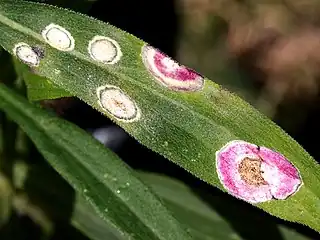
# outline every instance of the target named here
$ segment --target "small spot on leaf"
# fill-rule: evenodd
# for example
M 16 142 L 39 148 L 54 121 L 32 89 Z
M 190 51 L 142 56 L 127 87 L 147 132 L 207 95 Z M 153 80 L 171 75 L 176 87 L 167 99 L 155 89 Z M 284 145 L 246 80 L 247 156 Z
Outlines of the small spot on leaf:
M 73 50 L 75 45 L 75 41 L 69 31 L 68 31 L 64 28 L 58 25 L 51 23 L 42 31 L 42 35 L 43 37 L 49 45 L 61 51 L 69 51 Z
M 122 56 L 122 54 L 120 46 L 116 41 L 108 37 L 100 36 L 96 36 L 89 42 L 88 47 L 88 51 L 91 57 L 92 58 L 97 61 L 102 62 L 106 64 L 114 64 L 120 60 Z
M 19 60 L 28 65 L 31 67 L 35 67 L 39 66 L 40 60 L 40 59 L 38 55 L 33 49 L 31 46 L 25 43 L 21 42 L 21 43 L 16 44 L 13 49 L 13 52 L 14 54 Z
M 135 102 L 119 88 L 115 86 L 111 85 L 105 85 L 97 89 L 98 102 L 101 107 L 110 114 L 116 118 L 121 121 L 128 122 L 132 122 L 138 120 L 140 117 L 140 111 Z

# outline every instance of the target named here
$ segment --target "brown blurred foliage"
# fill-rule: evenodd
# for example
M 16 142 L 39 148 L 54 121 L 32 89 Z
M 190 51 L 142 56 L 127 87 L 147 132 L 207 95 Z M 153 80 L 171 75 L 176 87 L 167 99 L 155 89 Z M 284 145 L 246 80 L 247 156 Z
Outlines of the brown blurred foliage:
M 320 58 L 320 28 L 314 22 L 303 19 L 298 20 L 296 15 L 283 6 L 272 6 L 257 5 L 257 14 L 244 24 L 239 24 L 236 14 L 231 18 L 228 39 L 228 45 L 231 52 L 237 57 L 247 64 L 247 67 L 255 68 L 261 71 L 262 75 L 254 77 L 255 81 L 263 81 L 269 86 L 268 90 L 277 92 L 278 89 L 282 89 L 283 98 L 296 99 L 304 101 L 313 99 L 318 94 L 320 71 L 319 72 Z
M 296 104 L 300 104 L 303 113 L 307 107 L 312 108 L 319 100 L 320 72 L 320 14 L 320 2 L 315 0 L 279 0 L 275 1 L 249 0 L 179 0 L 179 12 L 188 26 L 188 31 L 199 37 L 201 31 L 210 31 L 206 24 L 210 23 L 210 19 L 213 15 L 222 18 L 227 24 L 226 36 L 223 40 L 228 53 L 227 58 L 237 61 L 238 65 L 246 72 L 249 80 L 261 87 L 261 95 L 256 101 L 256 106 L 266 114 L 272 117 L 276 115 L 277 109 L 280 105 L 290 106 L 297 114 Z M 211 61 L 213 69 L 216 62 Z M 189 62 L 192 66 L 202 67 Z M 189 44 L 185 49 L 191 48 Z M 184 57 L 181 54 L 182 62 Z M 201 61 L 197 64 L 201 65 Z

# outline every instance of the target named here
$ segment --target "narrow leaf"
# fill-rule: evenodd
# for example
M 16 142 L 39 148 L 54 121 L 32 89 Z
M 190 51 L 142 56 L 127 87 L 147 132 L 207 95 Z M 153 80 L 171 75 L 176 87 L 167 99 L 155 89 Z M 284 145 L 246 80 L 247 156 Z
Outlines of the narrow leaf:
M 26 70 L 23 74 L 24 81 L 26 82 L 27 88 L 27 96 L 30 101 L 35 101 L 51 99 L 55 99 L 65 97 L 70 97 L 71 95 L 62 89 L 56 86 L 50 81 L 45 78 L 38 75 L 36 75 Z
M 225 182 L 221 184 L 216 167 L 216 152 L 232 140 L 243 140 L 256 145 L 255 152 L 260 152 L 260 146 L 264 146 L 280 153 L 295 166 L 295 170 L 286 163 L 285 170 L 295 172 L 291 175 L 277 171 L 275 180 L 269 173 L 271 183 L 260 180 L 258 184 L 262 188 L 287 183 L 280 179 L 293 177 L 291 190 L 280 188 L 287 193 L 297 192 L 291 196 L 276 195 L 275 189 L 266 190 L 261 194 L 257 193 L 246 196 L 257 206 L 276 216 L 287 220 L 300 222 L 320 231 L 320 213 L 319 166 L 309 154 L 280 128 L 237 96 L 223 89 L 218 85 L 188 69 L 175 63 L 155 49 L 139 39 L 110 25 L 80 14 L 51 6 L 17 1 L 0 0 L 0 44 L 8 51 L 14 54 L 40 74 L 49 79 L 54 83 L 108 116 L 144 145 L 161 154 L 203 180 L 227 192 Z M 32 50 L 35 45 L 44 50 L 43 56 Z M 239 191 L 237 196 L 246 195 L 249 190 L 244 188 Z M 296 185 L 301 175 L 303 185 Z M 278 157 L 271 154 L 272 160 L 278 162 Z M 224 167 L 234 172 L 234 167 Z M 259 197 L 269 195 L 262 201 Z M 240 149 L 251 148 L 242 145 Z M 260 201 L 253 201 L 256 197 Z M 275 200 L 271 198 L 284 199 Z M 254 169 L 258 169 L 257 164 Z
M 77 192 L 82 195 L 100 217 L 104 219 L 106 223 L 113 225 L 122 232 L 124 240 L 130 238 L 138 239 L 190 239 L 189 235 L 182 229 L 178 222 L 174 219 L 160 202 L 139 179 L 134 176 L 130 170 L 113 152 L 109 151 L 101 144 L 96 140 L 85 132 L 72 124 L 53 116 L 31 104 L 26 100 L 1 84 L 0 87 L 0 108 L 8 114 L 12 119 L 18 123 L 34 142 L 39 150 L 53 167 L 72 185 Z
M 72 225 L 78 229 L 89 237 L 93 240 L 105 240 L 103 239 L 114 240 L 123 239 L 122 232 L 116 231 L 115 227 L 110 225 L 106 225 L 104 221 L 95 214 L 94 213 L 94 209 L 81 197 L 77 197 L 75 204 L 75 208 L 72 217 L 71 221 Z M 130 236 L 135 240 L 135 235 L 133 232 Z
M 305 236 L 281 224 L 277 224 L 268 218 L 262 219 L 260 214 L 255 214 L 256 212 L 243 208 L 243 204 L 231 202 L 222 195 L 212 194 L 199 191 L 197 192 L 185 184 L 175 179 L 162 175 L 151 173 L 139 172 L 138 176 L 146 183 L 150 185 L 156 194 L 163 200 L 166 205 L 182 223 L 186 225 L 194 238 L 199 240 L 206 239 L 208 240 L 213 239 L 229 240 L 238 239 L 272 239 L 295 240 L 305 240 L 310 239 Z M 237 228 L 233 227 L 237 224 Z
M 213 239 L 222 240 L 226 240 L 241 239 L 239 235 L 225 219 L 212 209 L 209 205 L 205 203 L 198 197 L 192 191 L 189 187 L 168 177 L 149 173 L 139 172 L 139 176 L 146 183 L 150 185 L 154 191 L 164 202 L 167 206 L 175 215 L 179 220 L 187 226 L 189 231 L 195 239 L 205 239 L 209 240 Z
M 67 223 L 68 221 L 85 235 L 93 240 L 105 240 L 103 239 L 114 240 L 123 239 L 123 233 L 113 225 L 106 224 L 106 222 L 96 214 L 94 209 L 85 199 L 81 194 L 75 194 L 73 190 L 67 182 L 47 164 L 29 165 L 23 162 L 20 162 L 15 165 L 15 173 L 16 183 L 15 187 L 24 192 L 27 196 L 31 205 L 41 209 L 52 222 Z M 46 229 L 44 221 L 40 221 L 40 225 Z
M 19 70 L 20 71 L 24 81 L 25 81 L 27 89 L 27 96 L 30 101 L 35 101 L 44 100 L 55 99 L 65 97 L 69 97 L 72 95 L 61 88 L 57 86 L 49 80 L 44 77 L 37 75 L 29 70 L 25 65 L 19 62 L 15 62 L 16 66 Z

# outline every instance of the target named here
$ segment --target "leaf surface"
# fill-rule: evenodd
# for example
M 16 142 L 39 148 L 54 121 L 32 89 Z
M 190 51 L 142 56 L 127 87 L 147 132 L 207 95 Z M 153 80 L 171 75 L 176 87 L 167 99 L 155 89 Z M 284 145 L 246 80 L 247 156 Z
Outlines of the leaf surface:
M 0 44 L 11 54 L 16 43 L 24 42 L 32 46 L 39 46 L 44 50 L 45 54 L 35 71 L 49 79 L 55 84 L 108 116 L 144 145 L 161 154 L 201 179 L 225 191 L 217 176 L 215 160 L 215 153 L 229 141 L 239 139 L 270 148 L 281 153 L 293 163 L 300 171 L 304 184 L 296 194 L 283 201 L 271 201 L 255 205 L 273 215 L 291 221 L 300 222 L 320 231 L 320 190 L 318 186 L 320 179 L 320 167 L 314 160 L 302 147 L 275 124 L 237 96 L 223 89 L 212 81 L 206 79 L 202 91 L 189 92 L 173 91 L 159 84 L 146 68 L 141 60 L 141 49 L 146 43 L 135 37 L 110 25 L 84 15 L 47 5 L 16 1 L 0 0 Z M 98 102 L 97 90 L 106 85 L 113 85 L 119 88 L 137 103 L 141 116 L 138 121 L 128 122 L 121 121 L 102 108 Z M 119 62 L 115 64 L 104 64 L 91 58 L 88 52 L 88 43 L 97 35 L 111 38 L 118 43 L 123 54 Z M 41 35 L 44 29 L 52 23 L 61 26 L 69 31 L 74 40 L 75 46 L 72 51 L 61 51 L 49 45 Z
M 198 191 L 175 179 L 163 175 L 143 172 L 139 172 L 139 176 L 145 183 L 149 184 L 157 195 L 163 200 L 166 205 L 174 214 L 179 220 L 187 226 L 189 231 L 195 239 L 204 239 L 208 240 L 212 239 L 230 240 L 239 239 L 283 239 L 307 240 L 309 238 L 282 224 L 278 224 L 271 218 L 261 218 L 260 211 L 251 211 L 255 209 L 243 208 L 242 202 L 229 201 L 232 199 L 226 199 L 224 195 L 214 194 Z
M 25 82 L 27 90 L 27 96 L 30 101 L 34 101 L 54 99 L 65 97 L 71 97 L 71 94 L 67 92 L 59 87 L 55 85 L 49 80 L 42 76 L 40 76 L 34 73 L 24 64 L 16 60 L 14 63 L 17 70 Z

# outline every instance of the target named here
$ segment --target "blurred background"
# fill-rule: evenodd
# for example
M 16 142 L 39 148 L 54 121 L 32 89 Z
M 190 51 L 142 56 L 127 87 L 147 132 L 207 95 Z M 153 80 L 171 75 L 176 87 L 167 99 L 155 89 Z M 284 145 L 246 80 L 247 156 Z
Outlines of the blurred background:
M 119 0 L 48 0 L 44 2 L 81 12 L 109 23 L 138 37 L 163 51 L 172 57 L 241 96 L 278 124 L 304 147 L 315 159 L 319 159 L 318 143 L 319 129 L 318 124 L 319 120 L 320 50 L 320 2 L 315 0 L 167 0 L 156 1 L 138 0 L 133 1 Z M 318 234 L 302 225 L 286 222 L 271 216 L 241 201 L 236 200 L 192 176 L 169 161 L 141 145 L 109 120 L 82 102 L 74 98 L 41 101 L 42 105 L 91 133 L 100 141 L 115 152 L 129 165 L 134 169 L 167 175 L 187 184 L 194 193 L 226 220 L 242 239 L 285 239 L 278 226 L 285 226 L 304 237 L 295 239 L 320 239 Z M 28 198 L 20 197 L 14 203 L 13 209 L 5 207 L 11 204 L 0 200 L 0 211 L 8 211 L 8 218 L 0 227 L 0 239 L 88 239 L 69 223 L 72 212 L 73 190 L 46 163 L 31 143 L 26 147 L 27 163 L 45 168 L 53 177 L 46 180 L 50 189 L 65 189 L 64 201 L 59 205 L 46 201 L 54 196 L 46 193 L 36 186 L 39 172 L 35 172 L 34 178 L 30 178 L 30 185 L 20 195 L 28 194 Z M 8 159 L 9 149 L 20 144 L 10 141 L 5 133 L 16 126 L 2 115 L 1 128 L 6 139 L 2 143 L 2 159 Z M 14 78 L 14 71 L 9 55 L 2 51 L 0 57 L 2 73 L 0 80 Z M 1 176 L 0 181 L 0 197 L 10 194 L 8 182 Z M 13 170 L 3 169 L 5 176 L 13 175 Z M 20 165 L 17 171 L 23 172 L 24 165 Z

